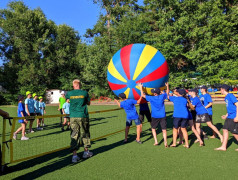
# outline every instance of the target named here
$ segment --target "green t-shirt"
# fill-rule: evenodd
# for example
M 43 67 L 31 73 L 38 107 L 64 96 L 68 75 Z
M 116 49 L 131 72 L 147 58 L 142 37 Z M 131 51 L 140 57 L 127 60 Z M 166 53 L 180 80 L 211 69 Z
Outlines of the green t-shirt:
M 60 97 L 59 100 L 60 105 L 60 109 L 62 109 L 63 105 L 66 101 L 66 98 Z
M 83 90 L 74 90 L 67 92 L 66 97 L 70 99 L 70 117 L 87 118 L 89 117 L 88 112 L 87 103 L 90 102 L 90 99 L 88 94 L 87 91 Z

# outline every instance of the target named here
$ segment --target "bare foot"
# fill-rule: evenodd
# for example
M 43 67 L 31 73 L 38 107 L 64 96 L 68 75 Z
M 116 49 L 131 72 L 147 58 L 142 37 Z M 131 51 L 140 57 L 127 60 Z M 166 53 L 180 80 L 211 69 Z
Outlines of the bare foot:
M 200 145 L 201 147 L 205 145 L 204 144 L 203 141 L 200 141 Z
M 176 147 L 176 143 L 175 145 L 173 144 L 169 146 L 172 147 Z
M 164 144 L 165 148 L 166 148 L 170 147 L 166 144 Z
M 184 147 L 188 149 L 189 147 L 189 145 L 183 145 Z
M 154 143 L 154 146 L 157 146 L 158 144 L 159 143 Z
M 238 149 L 235 149 L 235 151 L 238 151 Z
M 217 136 L 213 135 L 208 138 L 212 139 L 215 139 L 216 137 Z
M 213 150 L 220 151 L 226 151 L 226 149 L 222 147 L 220 147 Z
M 198 143 L 199 142 L 198 138 L 197 141 L 196 139 L 194 143 Z

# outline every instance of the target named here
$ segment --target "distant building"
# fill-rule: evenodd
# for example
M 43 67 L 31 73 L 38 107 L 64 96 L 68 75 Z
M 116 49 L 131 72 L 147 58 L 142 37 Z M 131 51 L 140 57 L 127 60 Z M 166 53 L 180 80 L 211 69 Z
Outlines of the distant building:
M 55 104 L 59 103 L 59 99 L 61 96 L 61 92 L 64 90 L 54 89 L 50 89 L 46 91 L 46 103 L 49 104 Z M 66 95 L 66 91 L 64 91 L 65 93 Z

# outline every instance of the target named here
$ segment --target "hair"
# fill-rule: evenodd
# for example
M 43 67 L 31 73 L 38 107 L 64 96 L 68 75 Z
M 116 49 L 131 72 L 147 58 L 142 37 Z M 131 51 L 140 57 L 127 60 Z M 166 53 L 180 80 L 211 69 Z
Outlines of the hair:
M 78 84 L 80 87 L 80 80 L 78 79 L 74 79 L 73 82 L 73 84 Z

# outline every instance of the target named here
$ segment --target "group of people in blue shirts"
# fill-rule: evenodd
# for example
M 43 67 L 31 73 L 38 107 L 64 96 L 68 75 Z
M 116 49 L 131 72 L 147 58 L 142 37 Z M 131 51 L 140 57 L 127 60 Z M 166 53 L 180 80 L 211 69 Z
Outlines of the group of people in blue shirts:
M 223 136 L 212 122 L 212 104 L 213 102 L 211 96 L 207 92 L 207 86 L 201 86 L 201 95 L 198 97 L 198 89 L 195 88 L 188 91 L 180 88 L 173 89 L 173 93 L 169 93 L 169 84 L 165 82 L 166 88 L 166 92 L 162 91 L 158 88 L 152 89 L 151 92 L 154 95 L 148 95 L 143 92 L 143 84 L 139 83 L 138 86 L 140 87 L 141 93 L 139 100 L 127 99 L 124 93 L 118 94 L 122 101 L 115 100 L 118 106 L 124 109 L 127 115 L 124 144 L 128 142 L 128 135 L 130 127 L 134 121 L 137 127 L 137 136 L 135 141 L 140 144 L 142 144 L 140 137 L 142 130 L 142 124 L 144 120 L 144 116 L 146 116 L 151 125 L 151 128 L 154 140 L 154 146 L 158 145 L 156 130 L 159 124 L 160 124 L 162 130 L 165 147 L 175 147 L 179 144 L 183 144 L 184 148 L 189 148 L 189 143 L 188 139 L 187 126 L 190 126 L 197 139 L 195 143 L 199 142 L 199 146 L 204 146 L 204 139 L 207 138 L 206 133 L 201 128 L 201 124 L 206 123 L 208 127 L 212 129 L 213 135 L 209 138 L 215 138 L 218 136 L 222 144 L 220 147 L 214 150 L 226 151 L 229 134 L 229 130 L 238 142 L 238 102 L 235 96 L 229 92 L 230 87 L 227 85 L 221 85 L 221 94 L 225 95 L 225 99 L 227 110 L 227 114 L 220 117 L 225 120 L 223 128 Z M 167 124 L 165 107 L 164 102 L 166 98 L 174 104 L 173 121 L 173 139 L 172 144 L 168 146 L 167 137 Z M 140 104 L 139 116 L 136 110 L 135 104 Z M 147 102 L 150 102 L 151 108 L 151 114 L 149 107 Z M 179 135 L 180 140 L 176 141 Z
M 33 128 L 32 130 L 33 123 L 35 119 L 34 116 L 42 116 L 46 113 L 45 108 L 45 104 L 43 101 L 43 97 L 41 96 L 37 97 L 39 96 L 35 93 L 32 94 L 30 91 L 27 91 L 26 94 L 26 100 L 25 97 L 23 95 L 19 95 L 18 98 L 18 107 L 17 111 L 18 117 L 24 117 L 29 116 L 33 118 L 31 118 L 18 120 L 19 123 L 21 123 L 21 127 L 17 129 L 18 130 L 13 133 L 13 139 L 17 140 L 17 134 L 21 131 L 22 131 L 22 135 L 21 140 L 29 140 L 29 138 L 25 136 L 26 132 L 26 126 L 29 120 L 29 133 L 34 133 Z M 45 126 L 43 117 L 42 119 L 37 119 L 37 130 L 43 130 L 43 126 Z

